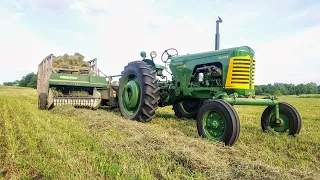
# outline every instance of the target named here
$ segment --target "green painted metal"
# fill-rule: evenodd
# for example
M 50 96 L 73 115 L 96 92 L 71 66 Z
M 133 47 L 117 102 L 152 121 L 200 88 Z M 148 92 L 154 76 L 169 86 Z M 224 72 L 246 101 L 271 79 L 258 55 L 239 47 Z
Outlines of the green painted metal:
M 280 118 L 279 111 L 279 104 L 275 104 L 275 109 L 274 107 L 275 114 L 275 118 L 278 119 Z
M 279 104 L 277 100 L 265 99 L 261 99 L 245 98 L 223 98 L 223 100 L 224 100 L 232 105 L 249 105 L 266 106 L 271 106 Z
M 123 93 L 119 95 L 122 96 L 122 101 L 118 103 L 122 103 L 123 109 L 124 107 L 124 112 L 129 116 L 133 115 L 136 111 L 138 108 L 139 103 L 140 99 L 140 89 L 139 85 L 136 80 L 137 77 L 133 74 L 129 74 L 127 77 L 121 77 L 125 79 L 124 80 L 122 88 L 123 88 L 122 91 Z
M 210 139 L 215 140 L 222 140 L 224 137 L 224 133 L 226 125 L 226 123 L 224 117 L 218 112 L 212 110 L 207 112 L 206 113 L 203 118 L 203 123 L 206 136 Z
M 53 73 L 50 75 L 49 82 L 49 86 L 59 85 L 70 86 L 74 86 L 93 87 L 102 87 L 106 85 L 108 83 L 105 77 L 97 76 L 93 76 L 77 75 L 71 74 L 57 73 Z
M 269 123 L 271 128 L 278 132 L 284 132 L 288 130 L 289 128 L 289 119 L 285 114 L 281 113 L 279 114 L 279 118 L 276 117 L 276 114 L 273 114 L 270 118 Z
M 144 60 L 146 57 L 146 52 L 142 51 L 141 53 L 140 51 L 140 55 Z
M 182 55 L 173 57 L 169 65 L 170 69 L 172 73 L 172 81 L 175 86 L 175 93 L 171 93 L 172 95 L 165 101 L 169 104 L 172 104 L 173 101 L 169 99 L 180 99 L 173 96 L 179 96 L 179 95 L 187 97 L 202 98 L 210 99 L 215 97 L 222 92 L 227 92 L 228 94 L 237 93 L 243 95 L 255 95 L 254 89 L 241 89 L 237 88 L 233 89 L 226 89 L 225 87 L 228 70 L 231 57 L 244 56 L 250 55 L 251 59 L 256 55 L 253 49 L 247 46 L 242 46 L 238 47 L 220 50 L 186 55 Z M 191 80 L 194 70 L 200 65 L 209 65 L 213 63 L 222 66 L 222 79 L 221 86 L 211 87 L 206 87 L 200 86 L 200 83 Z
M 231 57 L 241 56 L 245 56 L 249 55 L 252 59 L 254 57 L 255 53 L 253 49 L 247 46 L 241 46 L 243 47 L 238 47 L 220 50 L 214 51 L 210 51 L 206 52 L 187 55 L 182 55 L 173 57 L 169 66 L 171 71 L 173 75 L 173 79 L 176 80 L 176 83 L 180 82 L 180 86 L 178 88 L 182 90 L 182 91 L 187 88 L 191 79 L 192 73 L 196 66 L 202 64 L 210 64 L 214 62 L 221 64 L 223 68 L 222 73 L 223 71 L 223 76 L 222 87 L 224 87 Z
M 158 85 L 160 88 L 166 91 L 166 96 L 162 96 L 161 102 L 165 105 L 171 105 L 186 98 L 200 98 L 209 99 L 216 98 L 219 94 L 224 93 L 230 94 L 237 93 L 244 96 L 254 96 L 255 94 L 254 89 L 246 89 L 237 88 L 229 89 L 225 88 L 226 81 L 230 62 L 230 58 L 235 57 L 239 57 L 249 56 L 251 60 L 250 71 L 250 88 L 251 88 L 252 78 L 251 74 L 252 72 L 252 60 L 255 55 L 254 51 L 251 47 L 245 46 L 236 47 L 227 49 L 198 53 L 185 55 L 173 56 L 168 66 L 171 72 L 172 81 L 170 83 L 170 87 L 165 83 L 159 82 Z M 206 77 L 205 86 L 202 85 L 194 79 L 193 75 L 196 68 L 200 65 L 211 65 L 214 64 L 221 67 L 222 76 L 220 86 L 216 86 L 210 85 L 212 78 L 217 78 L 214 76 L 210 76 Z M 146 54 L 143 50 L 140 54 L 143 59 L 146 63 L 152 67 L 152 69 L 157 71 L 157 75 L 162 77 L 165 67 L 154 63 L 154 61 L 150 59 L 146 59 L 144 54 Z
M 137 105 L 139 101 L 139 84 L 135 80 L 133 81 L 129 81 L 126 86 L 125 96 L 124 101 L 125 99 L 125 104 L 126 104 L 128 108 L 135 108 Z

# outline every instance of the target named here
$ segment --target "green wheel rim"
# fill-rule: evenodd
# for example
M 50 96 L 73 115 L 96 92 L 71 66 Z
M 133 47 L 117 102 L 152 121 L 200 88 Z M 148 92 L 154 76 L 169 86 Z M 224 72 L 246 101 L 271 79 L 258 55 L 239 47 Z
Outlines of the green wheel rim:
M 223 140 L 224 136 L 224 133 L 226 125 L 225 119 L 219 112 L 211 110 L 211 111 L 206 112 L 203 118 L 203 124 L 205 133 L 208 138 L 214 140 Z
M 280 121 L 277 122 L 275 116 L 275 114 L 273 114 L 270 118 L 270 122 L 269 120 L 270 127 L 276 131 L 277 132 L 284 132 L 289 129 L 289 119 L 285 114 L 281 113 L 279 113 Z
M 135 113 L 139 106 L 140 94 L 140 87 L 136 76 L 132 74 L 129 74 L 123 82 L 122 91 L 122 95 L 121 93 L 122 99 L 122 104 L 124 112 L 129 116 L 133 115 Z

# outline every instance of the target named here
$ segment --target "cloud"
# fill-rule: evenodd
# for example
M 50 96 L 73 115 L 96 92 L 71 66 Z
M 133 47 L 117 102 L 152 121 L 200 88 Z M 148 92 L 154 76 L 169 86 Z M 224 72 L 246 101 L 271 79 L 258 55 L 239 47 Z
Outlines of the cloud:
M 0 76 L 0 82 L 11 81 L 19 79 L 27 73 L 33 72 L 37 72 L 37 66 L 42 60 L 45 57 L 51 53 L 56 53 L 60 54 L 64 52 L 59 49 L 59 48 L 51 44 L 50 42 L 43 38 L 39 37 L 36 33 L 28 31 L 27 29 L 21 29 L 18 24 L 6 21 L 0 22 L 1 27 L 0 40 L 0 49 L 2 49 L 0 56 L 0 63 L 6 67 L 1 69 Z M 13 15 L 14 17 L 18 17 L 17 15 Z M 13 17 L 9 19 L 17 19 Z M 10 76 L 7 75 L 10 74 Z
M 68 8 L 68 11 L 54 12 L 55 13 L 65 13 L 72 16 L 79 15 L 78 21 L 68 23 L 72 29 L 63 29 L 70 34 L 70 38 L 60 38 L 53 41 L 61 43 L 55 45 L 51 43 L 57 36 L 39 37 L 36 30 L 32 32 L 19 25 L 15 25 L 11 27 L 6 27 L 4 33 L 11 34 L 12 39 L 2 34 L 0 38 L 4 37 L 4 42 L 0 42 L 1 48 L 6 48 L 5 58 L 15 59 L 11 63 L 17 63 L 17 70 L 28 70 L 35 69 L 40 60 L 50 53 L 63 54 L 71 50 L 80 52 L 87 57 L 98 58 L 99 68 L 109 75 L 119 74 L 128 62 L 141 59 L 139 53 L 143 50 L 149 54 L 153 49 L 158 52 L 156 63 L 163 64 L 160 58 L 163 51 L 167 48 L 176 47 L 180 54 L 193 53 L 214 50 L 215 21 L 218 15 L 224 20 L 221 26 L 221 48 L 226 48 L 244 45 L 248 45 L 256 50 L 257 60 L 256 83 L 279 82 L 299 82 L 313 80 L 320 82 L 316 73 L 316 66 L 308 67 L 305 61 L 312 61 L 313 65 L 318 65 L 311 52 L 318 50 L 320 41 L 316 32 L 320 29 L 314 28 L 320 23 L 306 19 L 310 23 L 307 29 L 301 30 L 300 22 L 307 17 L 312 16 L 315 21 L 319 15 L 316 7 L 304 7 L 299 0 L 291 0 L 249 1 L 245 3 L 235 1 L 228 3 L 208 2 L 208 4 L 195 4 L 177 1 L 137 0 L 133 3 L 128 0 L 68 0 L 64 1 L 26 0 L 16 6 L 22 9 L 30 8 L 34 10 L 42 9 L 45 13 L 48 9 L 58 11 Z M 24 14 L 15 14 L 9 22 L 18 22 Z M 65 19 L 52 19 L 57 22 L 63 22 Z M 15 58 L 9 56 L 19 51 Z M 32 17 L 26 16 L 27 20 L 32 20 Z M 40 31 L 47 31 L 45 27 Z M 4 45 L 8 42 L 9 46 Z M 28 59 L 27 63 L 24 59 Z
M 167 48 L 174 47 L 178 49 L 180 54 L 193 53 L 214 50 L 215 19 L 217 15 L 201 18 L 189 15 L 178 16 L 174 16 L 156 11 L 162 7 L 154 1 L 147 1 L 141 0 L 131 6 L 124 6 L 127 1 L 111 1 L 100 6 L 107 14 L 94 15 L 86 13 L 82 13 L 81 22 L 85 22 L 96 27 L 96 32 L 91 37 L 98 40 L 99 56 L 99 67 L 107 74 L 119 74 L 127 63 L 131 61 L 140 59 L 139 52 L 144 50 L 148 53 L 153 50 L 157 51 L 158 55 L 156 62 L 162 64 L 160 57 L 163 51 Z M 311 59 L 314 50 L 319 47 L 319 35 L 316 34 L 317 28 L 308 29 L 298 32 L 288 34 L 277 39 L 266 39 L 266 41 L 257 41 L 257 37 L 250 35 L 250 33 L 253 29 L 257 30 L 254 34 L 263 38 L 265 31 L 260 31 L 260 26 L 264 29 L 266 23 L 273 21 L 272 17 L 278 17 L 278 20 L 286 19 L 287 15 L 277 9 L 270 9 L 265 7 L 293 8 L 299 7 L 299 1 L 280 1 L 272 0 L 267 2 L 254 2 L 247 4 L 231 3 L 222 5 L 221 9 L 228 9 L 222 14 L 222 18 L 226 20 L 221 27 L 222 39 L 221 48 L 226 48 L 244 45 L 248 45 L 256 50 L 257 57 L 256 84 L 260 84 L 270 82 L 307 82 L 311 80 L 320 83 L 320 79 L 317 78 L 315 69 L 306 70 L 305 59 Z M 87 12 L 95 6 L 88 1 L 81 1 L 81 5 L 78 9 L 82 12 Z M 240 14 L 234 14 L 230 13 L 240 9 L 251 9 Z M 304 14 L 299 14 L 296 18 L 304 16 Z M 261 18 L 267 22 L 260 22 Z M 306 71 L 308 73 L 297 73 Z M 278 31 L 272 27 L 273 31 Z M 303 42 L 304 46 L 300 46 Z M 308 52 L 309 55 L 304 54 Z
M 89 14 L 94 15 L 96 15 L 102 13 L 106 13 L 108 8 L 108 1 L 90 0 L 84 0 L 80 1 L 76 1 L 70 4 L 69 7 L 69 8 L 73 10 L 77 10 L 81 12 L 81 17 L 82 17 Z
M 83 15 L 87 14 L 88 8 L 87 10 L 87 5 L 82 2 L 77 1 L 73 3 L 68 7 L 74 10 L 78 10 L 79 11 L 83 14 L 85 14 Z
M 9 18 L 4 20 L 6 24 L 7 23 L 12 23 L 22 18 L 25 14 L 20 12 L 16 12 L 18 13 L 13 13 Z
M 320 83 L 320 75 L 318 67 L 320 66 L 320 62 L 317 58 L 315 54 L 319 51 L 320 47 L 320 26 L 315 26 L 315 27 L 304 29 L 299 32 L 277 39 L 271 41 L 265 44 L 262 44 L 256 47 L 252 47 L 256 50 L 257 61 L 256 74 L 256 84 L 278 82 L 286 82 L 295 83 L 293 82 L 306 83 L 312 81 Z
M 63 10 L 67 9 L 70 3 L 70 1 L 66 0 L 39 0 L 38 3 L 38 7 L 40 8 L 44 8 L 56 11 Z
M 21 0 L 19 1 L 17 0 L 13 2 L 16 8 L 20 10 L 25 9 L 31 9 L 35 10 L 42 9 L 46 9 L 54 11 L 59 11 L 68 9 L 69 6 L 71 2 L 71 0 L 51 0 L 53 1 L 47 0 Z

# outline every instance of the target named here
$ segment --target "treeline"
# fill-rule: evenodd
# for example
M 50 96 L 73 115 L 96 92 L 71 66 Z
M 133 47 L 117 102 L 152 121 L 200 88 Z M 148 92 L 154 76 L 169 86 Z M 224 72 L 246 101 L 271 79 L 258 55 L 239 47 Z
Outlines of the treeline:
M 320 94 L 320 85 L 315 84 L 317 83 L 309 82 L 311 83 L 302 84 L 294 85 L 296 84 L 278 83 L 263 85 L 255 85 L 255 89 L 256 95 L 265 95 L 270 94 L 279 96 L 280 95 L 290 95 L 311 94 Z M 22 79 L 11 82 L 4 82 L 3 85 L 8 86 L 15 86 L 26 87 L 37 88 L 37 74 L 36 74 L 32 72 L 22 77 Z
M 37 78 L 38 78 L 37 74 L 36 74 L 32 72 L 24 76 L 19 80 L 16 80 L 12 82 L 4 82 L 3 85 L 6 86 L 17 86 L 24 87 L 37 88 Z
M 320 85 L 315 84 L 317 83 L 310 82 L 310 83 L 294 85 L 296 84 L 277 83 L 264 85 L 255 85 L 255 89 L 256 95 L 263 95 L 267 94 L 280 95 L 291 95 L 310 94 L 320 94 Z

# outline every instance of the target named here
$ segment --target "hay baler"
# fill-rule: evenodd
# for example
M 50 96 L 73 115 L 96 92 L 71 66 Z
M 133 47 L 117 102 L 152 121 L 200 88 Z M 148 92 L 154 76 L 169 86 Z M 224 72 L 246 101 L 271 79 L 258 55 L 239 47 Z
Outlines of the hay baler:
M 86 69 L 76 69 L 56 68 L 52 66 L 53 62 L 53 55 L 49 54 L 38 66 L 38 79 L 37 83 L 38 99 L 38 108 L 42 110 L 51 108 L 58 105 L 64 105 L 68 104 L 77 107 L 82 107 L 96 109 L 102 106 L 114 107 L 117 106 L 116 97 L 117 85 L 112 83 L 112 76 L 105 76 L 97 67 L 97 59 L 95 59 L 88 61 L 90 68 Z M 100 76 L 101 72 L 104 76 Z
M 193 54 L 183 55 L 178 55 L 178 51 L 173 48 L 168 49 L 163 52 L 161 58 L 165 65 L 165 67 L 154 63 L 154 59 L 157 55 L 154 51 L 150 53 L 151 58 L 147 59 L 144 50 L 140 54 L 143 60 L 130 62 L 123 70 L 119 83 L 118 100 L 121 113 L 123 117 L 142 122 L 148 122 L 153 118 L 158 107 L 168 106 L 172 105 L 176 116 L 179 118 L 192 118 L 196 119 L 198 132 L 201 137 L 208 138 L 214 141 L 221 141 L 228 145 L 233 145 L 239 137 L 240 129 L 240 119 L 233 105 L 254 105 L 267 106 L 261 117 L 261 126 L 263 131 L 267 131 L 271 128 L 279 132 L 288 132 L 289 135 L 295 136 L 300 132 L 301 126 L 301 118 L 298 112 L 292 105 L 282 102 L 278 102 L 277 98 L 272 96 L 259 99 L 255 98 L 254 81 L 256 60 L 254 51 L 251 47 L 245 46 L 219 50 L 219 24 L 223 21 L 219 18 L 216 22 L 217 29 L 215 45 L 215 51 L 211 51 Z M 162 74 L 165 69 L 171 76 L 171 80 Z

